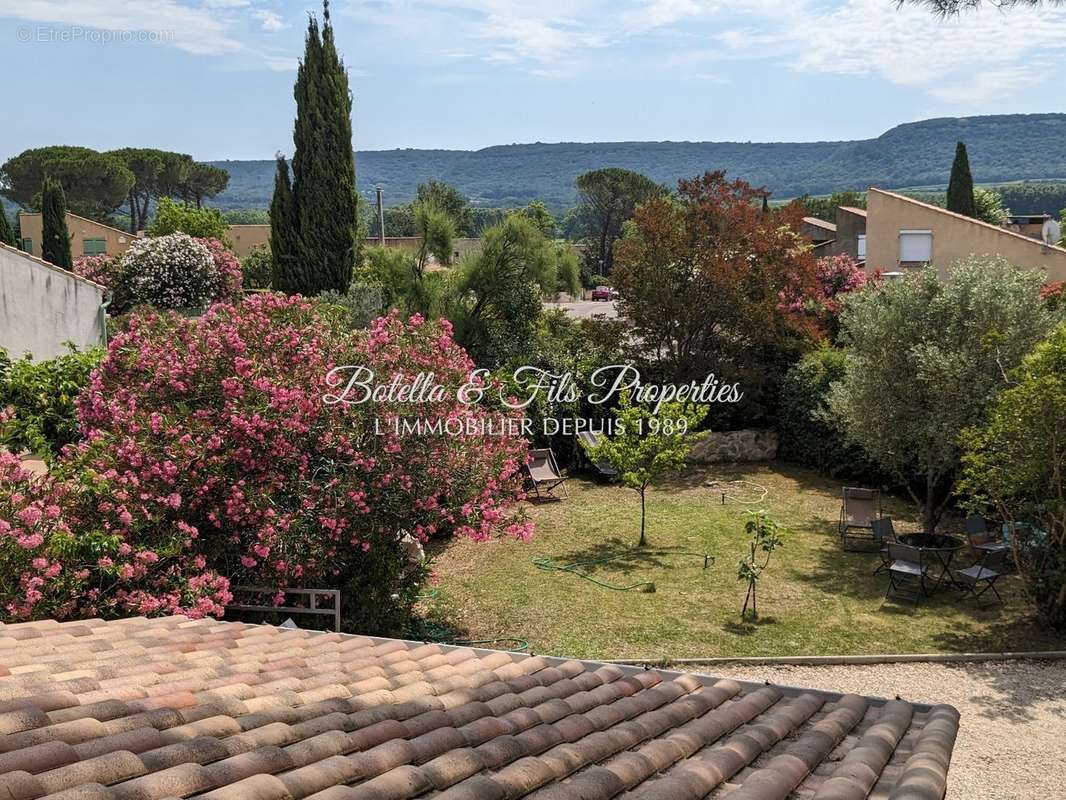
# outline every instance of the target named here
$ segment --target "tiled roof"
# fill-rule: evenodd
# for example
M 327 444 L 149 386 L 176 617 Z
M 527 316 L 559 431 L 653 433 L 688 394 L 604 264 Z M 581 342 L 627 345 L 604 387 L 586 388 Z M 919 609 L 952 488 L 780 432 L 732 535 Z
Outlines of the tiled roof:
M 834 232 L 838 229 L 834 223 L 826 221 L 816 217 L 811 216 L 803 217 L 803 222 L 816 227 L 822 228 L 828 231 Z
M 173 617 L 109 622 L 40 623 L 0 626 L 0 799 L 7 800 L 159 800 L 191 797 L 206 800 L 404 800 L 409 797 L 448 800 L 605 800 L 768 799 L 773 798 L 941 800 L 959 717 L 951 706 L 929 706 L 585 662 L 299 630 Z

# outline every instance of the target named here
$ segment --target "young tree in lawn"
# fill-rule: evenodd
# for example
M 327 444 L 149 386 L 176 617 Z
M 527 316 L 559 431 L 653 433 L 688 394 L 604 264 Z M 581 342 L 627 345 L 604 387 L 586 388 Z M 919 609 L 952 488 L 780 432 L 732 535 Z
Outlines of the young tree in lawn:
M 633 401 L 628 389 L 621 394 L 616 412 L 618 431 L 614 436 L 601 438 L 598 446 L 585 448 L 592 463 L 608 463 L 617 472 L 623 484 L 639 493 L 641 504 L 641 517 L 639 547 L 646 547 L 646 495 L 648 488 L 669 472 L 680 472 L 691 445 L 691 435 L 707 414 L 707 406 L 685 406 L 680 403 L 664 403 L 657 412 Z
M 70 244 L 70 236 L 66 223 L 66 204 L 62 185 L 54 179 L 46 178 L 43 185 L 41 197 L 42 221 L 42 258 L 60 268 L 70 270 L 73 263 Z
M 654 197 L 660 197 L 666 193 L 664 188 L 642 174 L 619 168 L 606 168 L 583 173 L 576 180 L 578 195 L 578 215 L 582 222 L 584 237 L 589 246 L 588 257 L 596 263 L 586 265 L 589 272 L 609 275 L 613 268 L 615 242 L 621 234 L 625 222 L 631 217 L 638 206 Z
M 323 6 L 323 23 L 320 31 L 317 19 L 310 19 L 306 36 L 304 57 L 300 64 L 294 90 L 297 109 L 294 131 L 295 150 L 292 161 L 292 186 L 296 236 L 295 258 L 292 269 L 288 270 L 284 290 L 311 296 L 329 288 L 342 292 L 347 290 L 358 255 L 358 209 L 351 123 L 352 100 L 345 66 L 337 53 L 327 0 Z
M 748 422 L 769 416 L 776 382 L 805 348 L 815 325 L 803 309 L 805 298 L 819 297 L 816 261 L 797 231 L 804 212 L 799 203 L 762 212 L 760 201 L 763 192 L 742 181 L 728 181 L 723 172 L 711 172 L 692 180 L 680 181 L 678 198 L 653 198 L 638 209 L 616 249 L 617 263 L 611 280 L 619 293 L 619 316 L 630 321 L 634 333 L 659 360 L 671 382 L 701 381 L 711 372 L 725 383 L 739 382 L 744 393 L 743 404 Z
M 747 592 L 741 614 L 742 619 L 746 617 L 750 602 L 753 619 L 758 619 L 756 590 L 758 582 L 769 563 L 773 551 L 782 544 L 782 537 L 776 522 L 763 511 L 749 511 L 744 531 L 751 537 L 750 546 L 750 554 L 741 559 L 738 564 L 738 580 L 747 581 Z M 763 557 L 760 564 L 760 553 Z
M 15 233 L 5 210 L 0 203 L 0 243 L 6 244 L 10 246 L 16 246 L 16 242 Z
M 924 529 L 933 531 L 952 493 L 960 458 L 959 436 L 963 429 L 981 420 L 1007 383 L 1006 375 L 1054 325 L 1055 316 L 1039 298 L 1043 277 L 1040 272 L 1019 269 L 998 258 L 971 258 L 952 267 L 947 280 L 941 280 L 933 267 L 911 277 L 870 286 L 847 295 L 842 314 L 842 338 L 848 353 L 844 378 L 832 386 L 827 405 L 850 440 L 862 447 L 881 468 L 905 482 L 914 501 L 922 508 Z
M 1043 619 L 1058 630 L 1066 629 L 1066 476 L 1063 468 L 1066 463 L 1066 326 L 1059 327 L 1028 356 L 1012 375 L 1012 385 L 1005 388 L 984 424 L 964 432 L 963 476 L 959 487 L 980 510 L 990 507 L 1010 523 L 1019 523 L 1011 540 L 1016 565 L 1023 584 Z
M 977 217 L 976 212 L 973 181 L 970 169 L 966 145 L 960 141 L 957 145 L 956 152 L 951 171 L 946 199 L 947 210 L 973 218 Z

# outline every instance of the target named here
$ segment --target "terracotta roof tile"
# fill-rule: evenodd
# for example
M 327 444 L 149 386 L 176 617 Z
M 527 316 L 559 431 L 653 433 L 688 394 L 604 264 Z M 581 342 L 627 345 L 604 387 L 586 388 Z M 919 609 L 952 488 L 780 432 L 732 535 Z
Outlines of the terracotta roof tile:
M 942 800 L 959 719 L 955 709 L 742 683 L 700 676 L 472 649 L 174 617 L 0 626 L 0 800 L 356 800 L 517 800 L 611 800 L 728 798 L 732 800 L 856 800 L 894 796 L 917 800 Z

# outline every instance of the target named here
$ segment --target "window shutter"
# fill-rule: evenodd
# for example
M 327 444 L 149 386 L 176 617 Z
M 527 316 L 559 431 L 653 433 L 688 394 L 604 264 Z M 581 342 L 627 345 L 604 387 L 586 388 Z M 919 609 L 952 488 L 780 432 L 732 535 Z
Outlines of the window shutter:
M 929 263 L 932 259 L 932 233 L 928 231 L 900 231 L 899 259 L 900 263 Z

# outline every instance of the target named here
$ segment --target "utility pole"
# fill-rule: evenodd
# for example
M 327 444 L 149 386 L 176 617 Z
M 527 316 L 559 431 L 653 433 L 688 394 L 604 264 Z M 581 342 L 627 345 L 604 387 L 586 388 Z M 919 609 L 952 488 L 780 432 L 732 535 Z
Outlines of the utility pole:
M 383 206 L 383 190 L 381 186 L 376 186 L 377 209 L 379 228 L 379 242 L 380 246 L 385 247 L 385 242 L 384 211 Z

